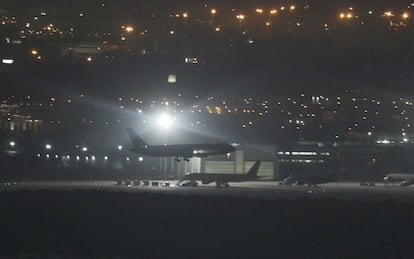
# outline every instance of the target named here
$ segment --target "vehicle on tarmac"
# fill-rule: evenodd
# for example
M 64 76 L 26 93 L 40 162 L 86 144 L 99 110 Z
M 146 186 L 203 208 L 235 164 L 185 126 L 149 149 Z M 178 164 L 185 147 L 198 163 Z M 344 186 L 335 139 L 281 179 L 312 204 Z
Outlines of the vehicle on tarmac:
M 384 182 L 387 183 L 397 183 L 399 186 L 404 187 L 414 184 L 414 174 L 400 173 L 393 173 L 386 175 L 384 178 Z
M 318 187 L 318 184 L 320 184 L 332 182 L 337 180 L 337 176 L 332 174 L 321 174 L 317 175 L 313 174 L 305 175 L 307 174 L 292 174 L 279 183 L 279 185 L 303 185 L 308 184 L 306 185 L 311 186 Z
M 186 182 L 178 183 L 177 186 L 184 187 L 197 187 L 198 185 L 199 184 L 195 181 L 184 181 Z

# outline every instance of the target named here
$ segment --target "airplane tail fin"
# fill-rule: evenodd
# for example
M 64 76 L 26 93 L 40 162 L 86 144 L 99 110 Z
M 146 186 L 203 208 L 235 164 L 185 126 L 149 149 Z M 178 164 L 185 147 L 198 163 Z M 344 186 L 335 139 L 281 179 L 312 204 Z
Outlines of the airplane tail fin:
M 257 178 L 257 175 L 261 162 L 259 159 L 258 161 L 256 161 L 254 165 L 250 168 L 246 175 L 250 178 L 255 179 Z
M 132 143 L 134 147 L 134 149 L 139 149 L 147 145 L 131 128 L 127 128 L 127 131 Z

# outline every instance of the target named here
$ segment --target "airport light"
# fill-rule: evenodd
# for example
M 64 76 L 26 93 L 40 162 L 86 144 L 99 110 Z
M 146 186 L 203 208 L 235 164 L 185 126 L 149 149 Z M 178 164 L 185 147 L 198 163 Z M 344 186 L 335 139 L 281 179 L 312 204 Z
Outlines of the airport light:
M 9 147 L 13 147 L 12 148 L 16 146 L 16 142 L 12 141 L 10 141 L 9 145 L 11 146 Z
M 85 152 L 89 151 L 88 150 L 88 148 L 86 147 L 82 147 L 82 151 Z
M 119 151 L 122 151 L 123 147 L 124 146 L 120 145 L 117 147 Z
M 6 59 L 2 59 L 2 64 L 11 65 L 15 62 L 14 61 L 13 59 L 9 59 L 5 58 Z
M 46 144 L 45 147 L 45 149 L 49 150 L 53 149 L 52 148 L 51 144 Z
M 139 162 L 143 162 L 144 158 L 141 156 L 138 158 Z

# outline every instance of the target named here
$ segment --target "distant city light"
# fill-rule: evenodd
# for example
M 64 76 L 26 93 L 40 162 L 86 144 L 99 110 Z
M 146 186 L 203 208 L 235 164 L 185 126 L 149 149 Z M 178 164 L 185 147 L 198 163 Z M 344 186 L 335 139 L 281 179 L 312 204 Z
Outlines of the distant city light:
M 404 14 L 403 12 L 402 18 L 404 19 L 408 19 L 409 18 L 409 14 L 405 12 Z
M 125 29 L 126 32 L 130 33 L 134 31 L 134 28 L 131 26 L 126 26 Z
M 177 81 L 176 75 L 174 74 L 170 74 L 168 77 L 168 83 L 176 83 Z

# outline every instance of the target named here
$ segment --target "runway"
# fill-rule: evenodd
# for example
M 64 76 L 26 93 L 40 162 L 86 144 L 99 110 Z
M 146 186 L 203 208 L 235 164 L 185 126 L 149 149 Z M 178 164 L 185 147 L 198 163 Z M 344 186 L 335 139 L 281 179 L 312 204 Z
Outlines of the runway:
M 386 185 L 383 183 L 378 183 L 374 186 L 360 186 L 360 182 L 338 182 L 322 184 L 318 187 L 300 186 L 291 186 L 281 185 L 277 182 L 267 182 L 255 181 L 236 183 L 231 183 L 230 188 L 216 188 L 214 184 L 206 185 L 199 183 L 199 187 L 181 187 L 177 185 L 177 181 L 169 181 L 170 186 L 161 186 L 168 181 L 154 181 L 148 180 L 149 186 L 143 186 L 142 180 L 138 186 L 130 184 L 117 185 L 115 181 L 89 180 L 60 180 L 58 181 L 35 181 L 1 182 L 0 191 L 17 191 L 28 190 L 32 191 L 41 190 L 59 190 L 63 191 L 84 190 L 92 190 L 112 192 L 141 193 L 152 193 L 182 195 L 230 196 L 237 197 L 243 197 L 261 199 L 332 199 L 356 201 L 399 201 L 403 202 L 414 203 L 414 187 L 405 187 Z

